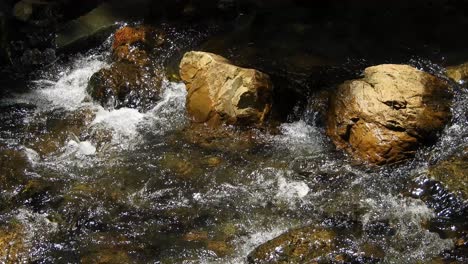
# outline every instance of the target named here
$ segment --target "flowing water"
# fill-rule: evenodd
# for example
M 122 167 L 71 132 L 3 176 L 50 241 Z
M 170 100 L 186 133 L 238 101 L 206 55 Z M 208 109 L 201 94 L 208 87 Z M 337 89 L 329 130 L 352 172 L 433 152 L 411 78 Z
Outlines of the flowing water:
M 40 263 L 76 263 L 108 258 L 113 262 L 158 263 L 245 263 L 247 255 L 256 247 L 292 228 L 343 221 L 361 222 L 362 235 L 351 238 L 345 251 L 358 256 L 360 246 L 367 243 L 378 245 L 384 253 L 382 263 L 427 263 L 443 252 L 449 252 L 453 247 L 453 238 L 443 235 L 445 231 L 462 232 L 466 226 L 466 204 L 455 197 L 428 194 L 426 189 L 435 187 L 425 179 L 428 166 L 468 147 L 467 90 L 457 89 L 453 120 L 443 132 L 435 146 L 422 149 L 414 160 L 398 166 L 371 168 L 357 164 L 341 152 L 337 152 L 312 112 L 301 113 L 302 118 L 280 124 L 278 134 L 257 130 L 247 133 L 227 126 L 221 134 L 210 135 L 208 130 L 191 128 L 185 113 L 185 87 L 183 83 L 164 80 L 161 100 L 147 113 L 128 108 L 108 110 L 87 99 L 86 88 L 90 75 L 108 65 L 108 54 L 100 48 L 74 57 L 67 62 L 60 62 L 43 72 L 40 78 L 30 83 L 30 91 L 3 99 L 1 103 L 0 145 L 5 149 L 12 149 L 27 157 L 27 164 L 21 164 L 24 180 L 2 191 L 1 222 L 5 225 L 14 221 L 23 227 L 28 248 L 28 260 Z M 446 224 L 436 230 L 427 227 L 436 218 Z M 61 142 L 57 146 L 49 142 Z

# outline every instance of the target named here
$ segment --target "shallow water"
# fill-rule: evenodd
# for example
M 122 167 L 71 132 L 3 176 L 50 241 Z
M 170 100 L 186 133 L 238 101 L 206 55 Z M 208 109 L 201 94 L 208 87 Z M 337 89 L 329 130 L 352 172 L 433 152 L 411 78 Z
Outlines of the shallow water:
M 445 215 L 450 229 L 462 232 L 466 226 L 466 219 L 458 226 L 449 224 L 466 215 L 463 203 L 444 204 L 446 200 L 427 202 L 420 198 L 428 165 L 464 150 L 468 147 L 467 90 L 458 89 L 453 109 L 454 116 L 435 146 L 423 149 L 414 160 L 398 166 L 371 168 L 357 164 L 342 153 L 336 151 L 325 135 L 313 112 L 298 113 L 301 118 L 280 125 L 278 134 L 258 130 L 247 134 L 228 126 L 221 135 L 205 135 L 209 132 L 191 127 L 185 114 L 185 87 L 183 83 L 164 81 L 162 98 L 151 110 L 144 112 L 128 108 L 109 111 L 86 99 L 86 87 L 90 76 L 100 68 L 108 66 L 108 55 L 97 49 L 46 70 L 38 80 L 31 82 L 31 91 L 1 100 L 3 110 L 0 128 L 0 144 L 25 154 L 30 165 L 25 168 L 27 181 L 2 192 L 1 222 L 5 224 L 14 220 L 25 226 L 26 242 L 30 247 L 29 260 L 41 263 L 73 263 L 110 255 L 123 262 L 148 263 L 246 263 L 246 257 L 254 248 L 292 228 L 313 224 L 327 224 L 332 218 L 362 223 L 363 236 L 351 238 L 345 251 L 359 256 L 360 245 L 367 243 L 377 244 L 385 253 L 382 263 L 426 263 L 444 251 L 454 248 L 452 238 L 442 236 L 444 228 L 434 233 L 424 224 Z M 50 152 L 34 150 L 43 135 L 55 135 L 54 130 L 67 131 L 55 137 L 63 139 L 63 144 Z M 81 125 L 63 121 L 80 111 L 91 113 L 88 122 Z M 390 234 L 371 231 L 379 222 L 391 230 Z M 459 208 L 461 215 L 446 213 Z

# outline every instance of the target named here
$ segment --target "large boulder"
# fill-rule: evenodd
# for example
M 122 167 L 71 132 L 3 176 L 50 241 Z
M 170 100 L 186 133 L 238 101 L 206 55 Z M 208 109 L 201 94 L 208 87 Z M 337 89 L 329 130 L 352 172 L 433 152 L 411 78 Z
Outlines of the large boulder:
M 247 69 L 232 65 L 228 60 L 222 57 L 211 53 L 191 51 L 185 54 L 180 64 L 180 75 L 187 87 L 188 92 L 187 101 L 187 110 L 193 121 L 198 123 L 202 123 L 206 122 L 212 125 L 216 125 L 222 123 L 250 125 L 263 123 L 269 112 L 271 107 L 272 95 L 272 85 L 269 76 L 259 71 L 252 69 Z
M 366 68 L 362 79 L 347 81 L 340 86 L 330 101 L 330 107 L 327 119 L 327 133 L 338 147 L 345 149 L 359 158 L 375 164 L 386 164 L 401 161 L 412 156 L 420 145 L 433 142 L 437 133 L 442 129 L 450 118 L 450 108 L 452 96 L 447 83 L 429 74 L 407 65 L 396 65 L 388 64 Z

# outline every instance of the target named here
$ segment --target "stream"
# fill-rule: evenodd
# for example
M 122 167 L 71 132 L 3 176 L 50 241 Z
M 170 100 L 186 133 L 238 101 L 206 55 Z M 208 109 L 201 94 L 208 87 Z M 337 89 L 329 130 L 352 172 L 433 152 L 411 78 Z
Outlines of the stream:
M 462 262 L 466 259 L 463 253 L 450 253 L 454 246 L 452 233 L 466 230 L 466 202 L 449 194 L 441 187 L 427 180 L 428 166 L 468 149 L 468 89 L 457 88 L 452 110 L 453 118 L 434 145 L 419 150 L 414 159 L 398 165 L 371 167 L 357 163 L 334 147 L 314 112 L 302 109 L 293 117 L 279 125 L 276 132 L 257 130 L 246 132 L 228 126 L 215 134 L 204 128 L 193 128 L 188 120 L 185 107 L 186 89 L 182 82 L 168 78 L 163 79 L 161 98 L 150 111 L 143 112 L 129 108 L 107 110 L 87 97 L 86 88 L 91 75 L 109 64 L 109 39 L 101 46 L 54 63 L 40 72 L 35 80 L 28 83 L 28 91 L 3 98 L 0 102 L 0 150 L 12 152 L 9 162 L 22 176 L 7 184 L 0 194 L 0 224 L 17 223 L 25 233 L 23 240 L 28 252 L 25 262 L 44 263 L 99 263 L 95 259 L 106 260 L 110 263 L 247 263 L 247 255 L 259 245 L 293 228 L 311 225 L 328 225 L 335 228 L 350 222 L 361 224 L 359 235 L 350 235 L 345 251 L 352 255 L 359 255 L 363 244 L 377 245 L 382 253 L 380 257 L 381 263 L 428 263 L 444 252 Z M 436 71 L 440 67 L 414 59 L 413 64 L 420 62 Z M 428 188 L 441 188 L 437 194 L 427 192 Z

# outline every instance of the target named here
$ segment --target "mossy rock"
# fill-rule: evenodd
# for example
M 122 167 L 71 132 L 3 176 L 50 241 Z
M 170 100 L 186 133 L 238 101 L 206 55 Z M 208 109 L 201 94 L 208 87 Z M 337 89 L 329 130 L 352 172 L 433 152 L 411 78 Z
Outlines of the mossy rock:
M 0 145 L 0 190 L 12 190 L 18 188 L 26 183 L 26 173 L 30 166 L 27 156 L 22 151 L 5 146 Z
M 454 157 L 448 160 L 441 162 L 429 169 L 429 176 L 434 179 L 440 182 L 450 191 L 454 192 L 458 194 L 464 199 L 468 199 L 468 154 L 464 154 L 463 156 L 459 157 Z
M 30 261 L 28 255 L 28 250 L 25 243 L 25 233 L 21 224 L 14 221 L 8 224 L 8 225 L 0 227 L 0 263 L 27 263 Z
M 290 231 L 259 246 L 253 252 L 249 254 L 248 259 L 249 263 L 312 263 L 315 258 L 327 255 L 336 249 L 336 235 L 334 231 L 319 227 L 305 227 Z

